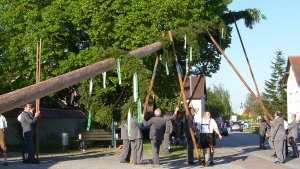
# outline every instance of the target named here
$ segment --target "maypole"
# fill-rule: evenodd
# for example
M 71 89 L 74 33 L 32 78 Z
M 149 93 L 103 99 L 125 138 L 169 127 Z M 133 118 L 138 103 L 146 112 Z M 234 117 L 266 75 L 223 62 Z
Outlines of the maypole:
M 5 112 L 32 101 L 43 97 L 78 83 L 84 80 L 90 79 L 91 78 L 102 73 L 116 68 L 116 59 L 110 58 L 103 61 L 98 62 L 93 64 L 67 73 L 35 84 L 1 95 L 0 96 L 0 105 L 1 113 Z M 141 58 L 147 55 L 157 51 L 162 48 L 162 42 L 155 42 L 155 43 L 145 46 L 129 52 L 129 54 L 136 56 L 137 58 Z

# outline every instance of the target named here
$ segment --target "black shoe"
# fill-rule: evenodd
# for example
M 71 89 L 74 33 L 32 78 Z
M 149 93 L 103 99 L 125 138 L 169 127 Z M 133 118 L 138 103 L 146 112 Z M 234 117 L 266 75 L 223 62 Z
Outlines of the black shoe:
M 190 162 L 187 164 L 191 165 L 195 165 L 197 163 L 193 162 Z
M 289 156 L 292 158 L 297 158 L 299 156 Z
M 278 155 L 275 154 L 271 155 L 271 157 L 277 158 L 277 156 Z
M 214 162 L 212 161 L 211 160 L 209 164 L 211 165 L 214 165 Z
M 40 164 L 40 162 L 36 161 L 32 162 L 29 164 Z
M 280 164 L 284 164 L 282 162 L 276 161 L 273 163 Z
M 8 163 L 6 162 L 4 162 L 4 166 L 8 166 Z

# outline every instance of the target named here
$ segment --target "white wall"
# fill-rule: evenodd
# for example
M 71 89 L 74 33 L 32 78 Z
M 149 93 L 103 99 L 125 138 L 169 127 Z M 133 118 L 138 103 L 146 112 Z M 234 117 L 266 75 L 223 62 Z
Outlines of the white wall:
M 195 121 L 196 122 L 200 122 L 204 111 L 205 111 L 205 99 L 203 98 L 199 99 L 195 99 L 191 101 L 190 105 L 187 106 L 192 107 L 195 109 L 195 119 L 194 117 Z M 188 100 L 187 101 L 188 103 Z
M 292 114 L 296 114 L 296 120 L 298 121 L 300 118 L 299 119 L 300 113 L 300 83 L 297 83 L 296 80 L 295 75 L 292 69 L 292 65 L 290 68 L 289 76 L 287 82 L 287 113 L 288 123 L 292 122 L 291 121 L 291 116 Z

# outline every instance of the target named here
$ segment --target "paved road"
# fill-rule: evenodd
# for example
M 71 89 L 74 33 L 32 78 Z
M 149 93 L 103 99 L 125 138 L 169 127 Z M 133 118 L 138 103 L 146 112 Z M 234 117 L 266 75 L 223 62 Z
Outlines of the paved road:
M 115 149 L 110 149 L 112 150 L 88 151 L 82 153 L 59 155 L 40 155 L 41 164 L 25 164 L 21 163 L 21 157 L 9 158 L 9 165 L 4 168 L 23 169 L 23 168 L 42 169 L 61 169 L 65 168 L 80 169 L 119 169 L 130 168 L 134 169 L 145 168 L 145 169 L 150 168 L 167 169 L 165 168 L 174 169 L 204 168 L 203 166 L 195 165 L 193 166 L 185 164 L 185 156 L 160 156 L 160 166 L 145 165 L 141 166 L 139 165 L 119 163 L 119 159 L 121 150 Z M 221 140 L 217 139 L 217 145 L 215 151 L 216 156 L 214 162 L 217 164 L 209 168 L 224 169 L 257 169 L 264 168 L 281 169 L 300 168 L 300 158 L 294 159 L 288 157 L 285 164 L 274 164 L 275 158 L 271 157 L 274 151 L 272 150 L 258 150 L 259 137 L 255 134 L 244 132 L 231 132 L 228 137 L 225 137 Z M 145 153 L 143 157 L 145 161 L 151 160 L 151 154 L 147 154 Z

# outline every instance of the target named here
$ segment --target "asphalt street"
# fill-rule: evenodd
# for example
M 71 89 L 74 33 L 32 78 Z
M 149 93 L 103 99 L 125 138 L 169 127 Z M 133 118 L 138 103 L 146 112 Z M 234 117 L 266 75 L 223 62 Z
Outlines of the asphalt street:
M 83 153 L 65 154 L 40 155 L 41 164 L 23 164 L 21 161 L 21 156 L 11 157 L 8 159 L 9 165 L 4 167 L 2 163 L 0 163 L 0 168 L 5 168 L 22 169 L 26 168 L 39 169 L 60 169 L 64 168 L 81 169 L 124 169 L 128 168 L 132 169 L 145 168 L 156 168 L 163 169 L 167 168 L 172 169 L 207 168 L 198 164 L 194 165 L 189 165 L 185 163 L 185 156 L 160 155 L 160 166 L 154 166 L 150 164 L 142 165 L 136 165 L 129 163 L 119 163 L 119 159 L 121 150 L 111 148 L 110 150 L 92 151 L 87 150 Z M 214 161 L 215 165 L 208 167 L 219 169 L 258 169 L 262 168 L 283 169 L 288 169 L 292 168 L 296 169 L 300 169 L 300 158 L 295 158 L 287 157 L 285 164 L 275 164 L 276 158 L 271 157 L 275 150 L 259 150 L 259 135 L 246 132 L 230 132 L 228 137 L 223 137 L 223 139 L 217 139 L 217 145 L 215 149 L 215 156 Z M 151 158 L 151 154 L 144 153 L 143 158 L 145 162 L 149 161 Z M 289 148 L 289 155 L 292 154 L 290 146 Z M 195 162 L 197 161 L 195 157 Z M 267 143 L 267 147 L 269 147 Z

